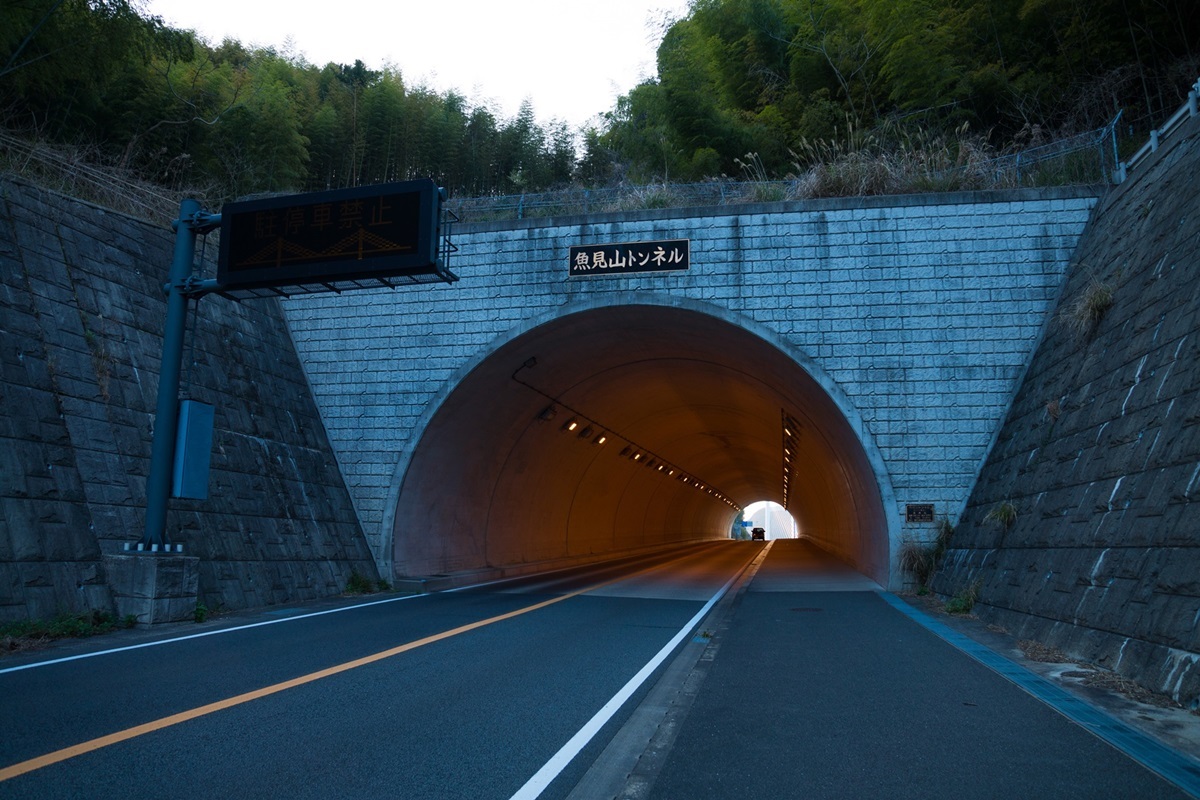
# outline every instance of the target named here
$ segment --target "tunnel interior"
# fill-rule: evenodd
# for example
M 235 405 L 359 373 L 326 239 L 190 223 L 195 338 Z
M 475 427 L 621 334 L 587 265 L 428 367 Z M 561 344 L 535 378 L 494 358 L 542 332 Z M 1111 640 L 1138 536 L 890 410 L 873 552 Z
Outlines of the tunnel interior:
M 397 578 L 567 565 L 654 547 L 728 538 L 741 507 L 767 499 L 783 505 L 794 518 L 800 534 L 886 587 L 889 582 L 889 535 L 878 473 L 845 409 L 800 361 L 750 330 L 701 311 L 670 306 L 620 305 L 568 313 L 511 338 L 473 366 L 431 413 L 401 477 L 392 530 L 393 569 Z

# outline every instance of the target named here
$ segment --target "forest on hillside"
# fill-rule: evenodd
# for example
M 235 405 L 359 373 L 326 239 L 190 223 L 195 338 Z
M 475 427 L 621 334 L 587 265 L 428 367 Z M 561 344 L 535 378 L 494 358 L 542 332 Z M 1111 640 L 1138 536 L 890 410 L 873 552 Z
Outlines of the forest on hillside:
M 235 41 L 208 43 L 142 11 L 137 0 L 6 0 L 0 7 L 0 133 L 49 146 L 171 189 L 197 190 L 212 201 L 262 192 L 313 191 L 429 176 L 458 196 L 485 196 L 567 187 L 703 180 L 724 175 L 757 179 L 785 177 L 822 155 L 858 146 L 913 147 L 915 142 L 960 141 L 965 134 L 997 152 L 1102 126 L 1121 111 L 1124 136 L 1143 135 L 1178 106 L 1200 74 L 1200 19 L 1193 0 L 693 0 L 688 14 L 667 27 L 657 51 L 657 76 L 635 87 L 582 131 L 560 122 L 538 123 L 534 99 L 510 119 L 459 94 L 410 83 L 397 71 L 353 63 L 316 65 L 272 49 L 250 49 Z

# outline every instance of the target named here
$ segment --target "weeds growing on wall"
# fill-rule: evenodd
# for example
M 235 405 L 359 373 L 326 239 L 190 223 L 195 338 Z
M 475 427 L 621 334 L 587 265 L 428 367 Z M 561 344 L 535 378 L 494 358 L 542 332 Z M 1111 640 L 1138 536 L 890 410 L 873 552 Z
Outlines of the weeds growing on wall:
M 995 505 L 984 517 L 984 522 L 996 525 L 1006 531 L 1010 529 L 1015 523 L 1018 516 L 1018 512 L 1016 506 L 1010 501 L 1005 500 Z
M 949 542 L 954 532 L 954 528 L 947 517 L 943 517 L 937 521 L 935 539 L 931 542 L 906 541 L 902 544 L 899 556 L 899 562 L 902 570 L 912 576 L 919 594 L 928 593 L 928 587 L 948 547 Z
M 1092 334 L 1115 301 L 1114 289 L 1111 284 L 1092 278 L 1085 289 L 1072 302 L 1068 304 L 1060 315 L 1062 322 L 1081 339 Z

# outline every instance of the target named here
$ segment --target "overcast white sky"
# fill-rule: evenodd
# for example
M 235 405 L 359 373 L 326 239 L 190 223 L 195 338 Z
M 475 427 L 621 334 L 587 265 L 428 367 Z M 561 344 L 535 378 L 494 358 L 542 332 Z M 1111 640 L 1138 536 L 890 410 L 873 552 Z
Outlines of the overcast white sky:
M 215 45 L 228 36 L 248 45 L 273 46 L 280 51 L 301 54 L 312 64 L 363 62 L 374 70 L 390 64 L 398 68 L 408 86 L 423 83 L 441 94 L 453 88 L 474 102 L 487 102 L 507 118 L 515 115 L 523 98 L 529 97 L 541 124 L 555 117 L 578 127 L 594 115 L 611 109 L 617 97 L 655 73 L 655 50 L 661 38 L 661 19 L 684 16 L 689 0 L 390 0 L 146 0 L 142 8 L 176 27 L 194 30 Z

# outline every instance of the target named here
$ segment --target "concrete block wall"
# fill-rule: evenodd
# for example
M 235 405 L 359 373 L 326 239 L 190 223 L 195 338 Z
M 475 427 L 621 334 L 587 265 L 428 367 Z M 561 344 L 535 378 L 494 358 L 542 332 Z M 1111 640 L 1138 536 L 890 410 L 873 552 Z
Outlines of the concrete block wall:
M 59 612 L 113 607 L 104 558 L 141 537 L 165 306 L 162 286 L 172 258 L 173 232 L 6 179 L 0 186 L 0 620 L 51 616 Z M 313 598 L 341 592 L 352 569 L 373 578 L 375 568 L 277 306 L 271 302 L 239 305 L 212 297 L 201 302 L 193 323 L 193 350 L 185 356 L 192 397 L 217 406 L 209 501 L 174 500 L 166 534 L 200 560 L 199 599 L 211 608 L 233 608 Z
M 1078 658 L 1103 665 L 1194 708 L 1200 706 L 1200 296 L 1200 197 L 1194 183 L 1200 167 L 1200 118 L 1194 118 L 1105 198 L 1074 256 L 1064 295 L 971 497 L 934 588 L 947 596 L 978 585 L 981 599 L 976 612 L 1021 636 L 1048 641 Z M 1112 289 L 1113 302 L 1097 324 L 1076 332 L 1069 323 L 1074 305 L 1102 284 Z M 1016 507 L 1016 522 L 1007 528 L 988 520 L 988 514 L 1004 502 Z
M 825 200 L 732 208 L 664 210 L 457 227 L 451 268 L 462 277 L 458 284 L 293 298 L 281 303 L 372 551 L 386 565 L 388 505 L 395 502 L 401 458 L 419 440 L 422 415 L 464 369 L 530 323 L 602 304 L 699 302 L 722 320 L 773 332 L 815 361 L 846 392 L 886 462 L 879 467 L 891 477 L 899 518 L 907 503 L 933 503 L 938 514 L 957 519 L 1060 289 L 1067 262 L 1095 202 L 1095 192 L 1076 189 L 1041 190 Z M 638 276 L 567 279 L 570 245 L 681 238 L 691 240 L 691 270 Z M 932 535 L 932 525 L 920 525 L 907 532 L 916 538 Z

